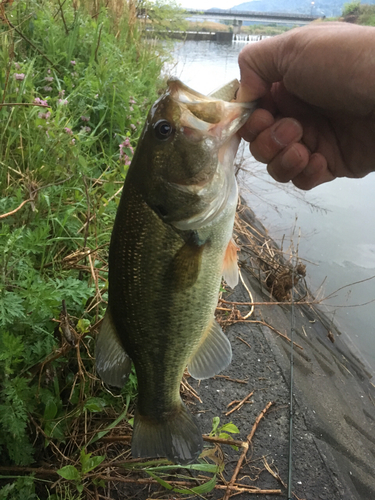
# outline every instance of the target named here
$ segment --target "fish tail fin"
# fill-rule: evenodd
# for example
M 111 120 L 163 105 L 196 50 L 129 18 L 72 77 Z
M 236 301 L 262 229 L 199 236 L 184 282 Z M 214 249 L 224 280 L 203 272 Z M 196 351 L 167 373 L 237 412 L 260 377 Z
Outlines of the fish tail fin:
M 135 415 L 132 442 L 132 453 L 133 457 L 165 457 L 175 463 L 182 464 L 188 464 L 195 461 L 202 451 L 203 447 L 203 443 L 202 434 L 194 417 L 188 411 L 182 401 L 178 410 L 166 416 L 162 419 L 157 419 L 140 415 L 138 410 Z

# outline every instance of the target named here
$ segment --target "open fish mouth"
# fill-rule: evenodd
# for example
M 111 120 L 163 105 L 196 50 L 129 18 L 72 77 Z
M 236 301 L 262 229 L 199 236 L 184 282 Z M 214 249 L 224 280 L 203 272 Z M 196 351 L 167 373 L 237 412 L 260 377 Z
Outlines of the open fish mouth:
M 204 138 L 210 138 L 219 146 L 231 137 L 246 121 L 252 112 L 256 107 L 256 103 L 241 103 L 224 101 L 215 97 L 215 93 L 209 97 L 199 93 L 188 87 L 177 79 L 170 79 L 168 82 L 168 92 L 172 99 L 179 105 L 181 113 L 179 120 L 179 130 L 192 142 L 198 141 Z M 238 86 L 233 85 L 233 81 L 226 86 L 231 86 L 231 92 L 226 96 L 234 99 Z

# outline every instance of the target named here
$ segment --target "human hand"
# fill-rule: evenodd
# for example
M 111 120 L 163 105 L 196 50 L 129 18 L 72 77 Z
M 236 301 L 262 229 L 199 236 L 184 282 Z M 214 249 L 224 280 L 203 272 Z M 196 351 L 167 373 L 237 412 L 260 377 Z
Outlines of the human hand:
M 375 29 L 344 23 L 314 23 L 302 28 L 294 29 L 284 34 L 247 45 L 240 54 L 241 84 L 237 99 L 241 101 L 252 101 L 260 98 L 260 107 L 251 116 L 240 132 L 244 139 L 250 142 L 250 151 L 257 160 L 267 164 L 269 173 L 276 180 L 282 182 L 292 181 L 297 187 L 307 190 L 338 177 L 362 177 L 375 169 Z

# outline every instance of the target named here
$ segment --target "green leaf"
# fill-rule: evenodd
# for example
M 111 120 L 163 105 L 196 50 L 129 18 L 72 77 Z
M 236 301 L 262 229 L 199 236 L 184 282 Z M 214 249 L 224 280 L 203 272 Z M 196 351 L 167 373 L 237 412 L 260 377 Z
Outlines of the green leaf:
M 178 493 L 183 494 L 189 494 L 193 493 L 199 495 L 206 494 L 213 490 L 216 484 L 216 475 L 211 479 L 207 482 L 203 484 L 189 489 L 185 488 L 177 488 L 172 486 L 172 485 L 165 481 L 155 474 L 148 470 L 145 471 L 157 481 L 157 482 L 168 490 Z
M 214 435 L 218 427 L 220 422 L 220 418 L 218 417 L 214 417 L 213 419 L 212 430 L 210 434 Z
M 87 319 L 79 319 L 78 323 L 76 328 L 79 333 L 83 333 L 89 330 L 90 325 L 90 321 Z
M 57 471 L 58 474 L 65 479 L 70 480 L 78 480 L 80 479 L 80 475 L 79 471 L 75 467 L 71 465 L 67 465 Z
M 87 400 L 84 405 L 84 409 L 89 411 L 92 412 L 99 412 L 103 410 L 106 405 L 106 403 L 103 399 L 94 397 L 88 399 Z
M 105 460 L 105 456 L 95 456 L 87 459 L 83 465 L 82 463 L 82 473 L 84 474 L 89 472 L 99 465 Z
M 238 428 L 231 422 L 230 423 L 223 425 L 220 429 L 220 431 L 223 431 L 233 433 L 235 434 L 240 432 Z
M 56 404 L 53 399 L 49 399 L 46 404 L 43 418 L 46 420 L 51 420 L 55 418 L 58 409 Z
M 158 472 L 174 470 L 179 469 L 184 469 L 195 470 L 205 472 L 217 473 L 218 469 L 218 466 L 214 464 L 200 463 L 201 464 L 179 465 L 175 464 L 149 468 L 145 470 L 148 471 L 153 471 Z
M 97 433 L 88 444 L 91 444 L 102 438 L 104 436 L 112 429 L 116 427 L 119 423 L 119 422 L 125 418 L 127 413 L 128 407 L 128 403 L 127 401 L 127 405 L 123 413 L 121 413 L 119 417 L 111 424 L 104 430 Z

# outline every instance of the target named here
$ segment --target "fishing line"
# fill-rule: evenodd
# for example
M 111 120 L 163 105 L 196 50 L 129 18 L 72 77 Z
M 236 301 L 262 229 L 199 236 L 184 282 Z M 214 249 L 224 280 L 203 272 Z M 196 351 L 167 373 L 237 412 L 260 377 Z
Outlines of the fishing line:
M 294 296 L 294 286 L 295 264 L 295 253 L 293 248 L 292 250 L 292 276 L 291 299 L 291 327 L 290 340 L 291 338 L 290 347 L 290 390 L 289 413 L 289 442 L 288 465 L 287 499 L 292 500 L 292 478 L 293 456 L 292 442 L 293 438 L 293 378 L 294 356 L 294 343 L 295 321 Z

